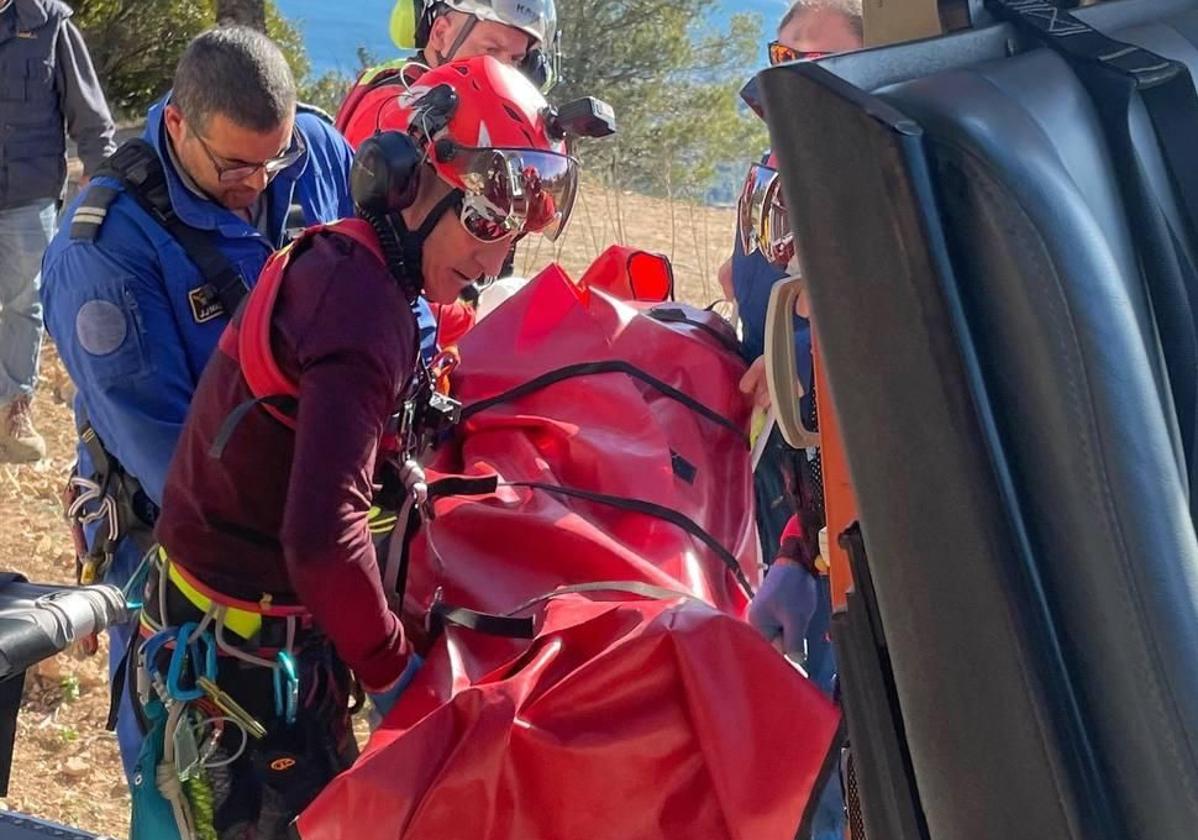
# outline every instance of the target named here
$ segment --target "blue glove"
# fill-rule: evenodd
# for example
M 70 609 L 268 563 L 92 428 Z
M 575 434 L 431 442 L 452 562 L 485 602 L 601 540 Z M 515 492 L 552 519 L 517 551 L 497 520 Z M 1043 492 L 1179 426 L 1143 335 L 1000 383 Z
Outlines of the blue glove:
M 770 643 L 780 643 L 781 653 L 801 664 L 806 655 L 806 632 L 817 607 L 818 591 L 816 579 L 805 567 L 791 562 L 779 561 L 771 566 L 749 609 L 749 621 Z
M 402 694 L 411 683 L 424 661 L 419 655 L 412 653 L 404 670 L 394 685 L 381 693 L 369 695 L 374 707 L 374 713 L 371 718 L 370 725 L 373 730 L 389 714 Z

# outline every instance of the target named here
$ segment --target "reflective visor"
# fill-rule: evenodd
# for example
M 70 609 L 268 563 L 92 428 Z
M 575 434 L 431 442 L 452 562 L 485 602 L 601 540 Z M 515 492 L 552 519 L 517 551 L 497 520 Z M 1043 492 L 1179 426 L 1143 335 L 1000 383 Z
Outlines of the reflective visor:
M 577 192 L 578 165 L 576 160 L 566 155 L 535 150 L 513 149 L 480 149 L 457 147 L 451 158 L 443 163 L 458 175 L 466 191 L 463 207 L 463 221 L 474 235 L 489 241 L 509 235 L 540 233 L 552 241 L 557 238 L 568 221 Z
M 784 268 L 794 254 L 794 242 L 776 169 L 755 163 L 750 169 L 738 200 L 738 227 L 743 253 L 750 254 L 757 250 L 761 250 L 766 259 L 777 267 Z

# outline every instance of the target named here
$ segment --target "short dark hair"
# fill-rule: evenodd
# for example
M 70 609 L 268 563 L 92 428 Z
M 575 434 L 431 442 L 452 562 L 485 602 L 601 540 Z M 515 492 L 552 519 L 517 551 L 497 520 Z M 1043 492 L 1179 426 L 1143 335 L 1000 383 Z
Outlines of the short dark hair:
M 777 30 L 779 33 L 784 29 L 800 14 L 808 11 L 825 10 L 836 12 L 844 16 L 858 35 L 863 35 L 863 15 L 862 0 L 795 0 L 779 22 Z
M 186 49 L 176 68 L 171 99 L 188 121 L 201 129 L 214 114 L 221 114 L 241 127 L 258 132 L 267 132 L 276 128 L 295 112 L 297 94 L 295 80 L 284 56 L 276 44 L 258 31 L 243 26 L 219 26 L 197 36 Z

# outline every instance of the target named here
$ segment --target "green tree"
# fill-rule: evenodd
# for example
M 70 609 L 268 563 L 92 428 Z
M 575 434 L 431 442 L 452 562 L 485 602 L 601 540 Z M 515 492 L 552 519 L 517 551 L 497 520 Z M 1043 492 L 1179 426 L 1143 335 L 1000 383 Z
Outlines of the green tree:
M 216 0 L 74 0 L 75 20 L 86 36 L 91 54 L 111 107 L 120 118 L 135 119 L 141 116 L 149 105 L 169 89 L 178 58 L 191 39 L 216 22 Z M 349 82 L 332 74 L 313 79 L 300 31 L 280 14 L 274 2 L 265 2 L 267 33 L 281 46 L 301 87 L 301 98 L 328 109 L 335 109 Z
M 617 186 L 673 197 L 700 199 L 713 184 L 719 164 L 755 154 L 769 143 L 764 124 L 740 104 L 738 90 L 755 70 L 761 35 L 761 20 L 753 15 L 735 15 L 727 32 L 718 33 L 703 29 L 701 23 L 710 15 L 716 0 L 560 0 L 559 10 L 563 28 L 563 80 L 553 95 L 559 101 L 594 94 L 613 105 L 620 130 L 615 139 L 583 144 L 580 149 L 589 171 L 605 171 Z

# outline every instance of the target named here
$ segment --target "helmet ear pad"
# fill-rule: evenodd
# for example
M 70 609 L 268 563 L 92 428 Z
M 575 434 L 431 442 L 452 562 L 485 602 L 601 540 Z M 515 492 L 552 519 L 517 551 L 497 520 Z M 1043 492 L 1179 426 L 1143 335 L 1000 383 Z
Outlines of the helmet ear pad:
M 407 209 L 416 199 L 419 188 L 419 170 L 424 157 L 413 138 L 404 132 L 387 131 L 377 133 L 363 142 L 354 157 L 350 175 L 351 195 L 356 206 L 364 213 L 385 216 Z

